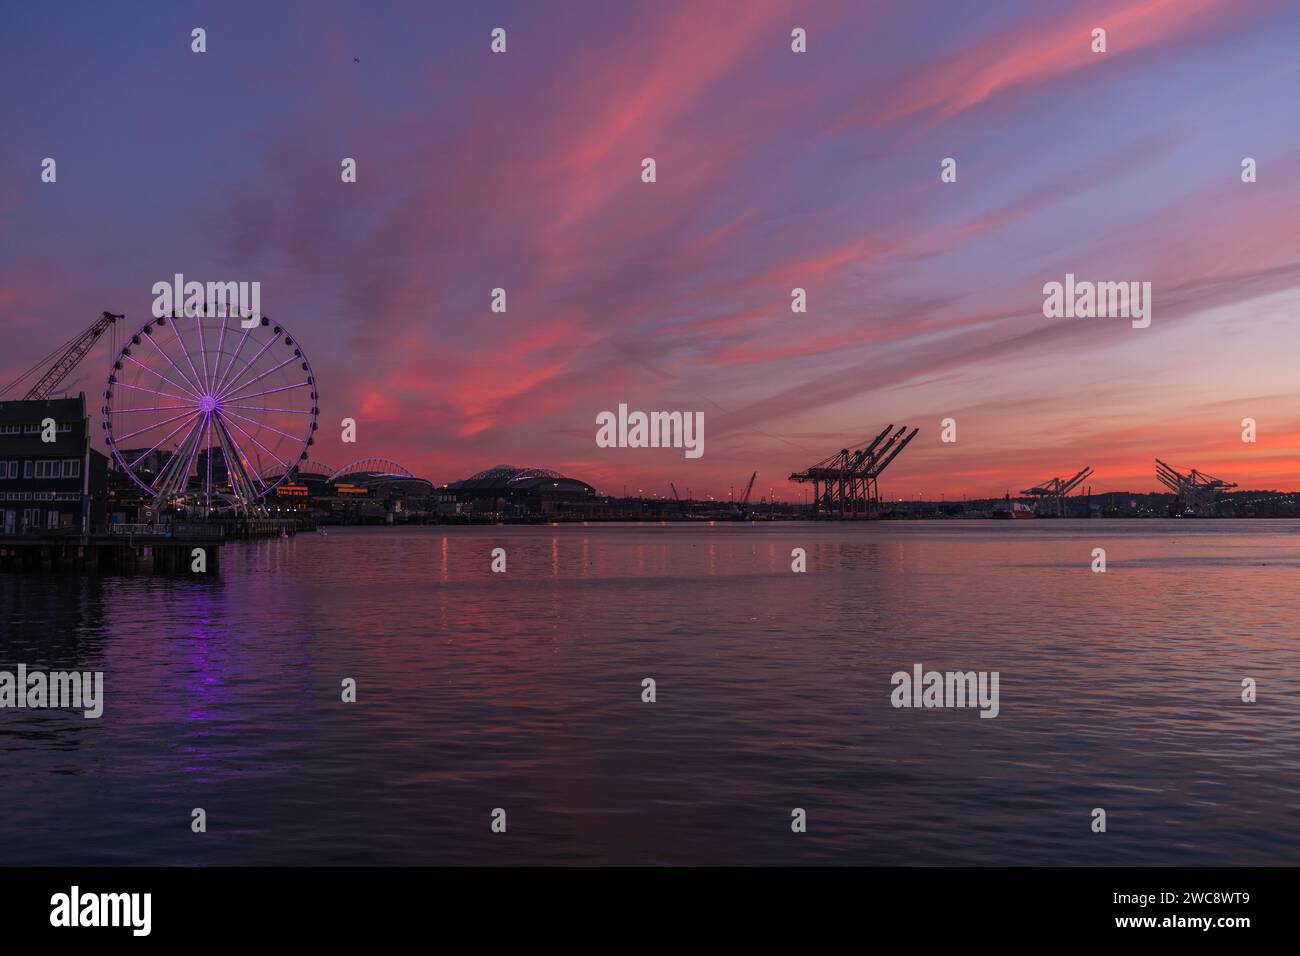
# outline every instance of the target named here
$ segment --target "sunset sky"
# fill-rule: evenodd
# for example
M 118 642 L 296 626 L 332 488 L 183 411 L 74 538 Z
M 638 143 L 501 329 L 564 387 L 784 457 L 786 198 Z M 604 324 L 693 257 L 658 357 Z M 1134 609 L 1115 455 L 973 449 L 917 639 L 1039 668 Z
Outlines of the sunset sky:
M 553 467 L 608 492 L 683 490 L 722 496 L 757 470 L 756 493 L 803 498 L 785 477 L 896 422 L 922 428 L 881 482 L 887 496 L 996 496 L 1092 465 L 1095 490 L 1157 490 L 1153 457 L 1259 488 L 1300 489 L 1300 5 L 1262 0 L 1176 0 L 784 3 L 663 0 L 651 3 L 258 3 L 5 5 L 0 30 L 0 384 L 105 311 L 125 312 L 131 328 L 148 321 L 154 283 L 182 272 L 188 279 L 260 281 L 262 310 L 301 340 L 319 379 L 322 430 L 312 457 L 336 466 L 367 455 L 393 458 L 440 484 L 499 463 Z M 595 415 L 618 407 L 705 412 L 705 454 L 597 448 Z M 1152 282 L 1152 327 L 1134 330 L 1125 319 L 1045 319 L 1042 286 L 1072 273 L 1086 280 Z M 100 349 L 69 380 L 69 389 L 98 393 L 110 361 Z M 341 418 L 357 419 L 357 444 L 339 442 Z M 507 29 L 508 53 L 489 52 L 492 28 Z M 958 420 L 958 443 L 940 443 L 942 418 Z M 791 314 L 794 286 L 808 290 L 808 314 Z M 942 158 L 957 158 L 957 183 L 939 182 Z M 340 182 L 342 158 L 357 158 L 358 183 Z M 492 288 L 507 289 L 507 314 L 489 311 Z M 57 159 L 58 183 L 40 182 L 42 158 Z M 807 29 L 808 53 L 790 51 L 792 28 Z M 193 27 L 206 28 L 208 53 L 190 52 Z M 1241 442 L 1242 418 L 1257 419 L 1259 442 Z M 1090 52 L 1092 28 L 1107 29 L 1107 53 Z M 1258 161 L 1258 183 L 1241 182 L 1242 158 Z M 656 158 L 658 182 L 641 182 L 642 157 Z

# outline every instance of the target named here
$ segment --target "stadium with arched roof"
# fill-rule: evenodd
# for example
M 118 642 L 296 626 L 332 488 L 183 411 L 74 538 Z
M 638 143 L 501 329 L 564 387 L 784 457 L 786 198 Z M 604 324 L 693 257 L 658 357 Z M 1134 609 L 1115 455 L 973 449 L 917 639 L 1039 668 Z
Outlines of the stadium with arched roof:
M 479 472 L 467 478 L 449 483 L 445 489 L 476 512 L 504 514 L 552 514 L 561 512 L 595 510 L 597 490 L 588 483 L 551 469 L 536 467 L 521 467 L 502 464 Z
M 328 480 L 332 482 L 344 479 L 357 480 L 380 478 L 414 478 L 413 473 L 404 466 L 390 459 L 375 457 L 371 457 L 356 460 L 328 475 Z
M 335 470 L 330 466 L 311 459 L 302 461 L 291 468 L 291 477 L 300 481 L 326 481 Z M 274 465 L 263 470 L 259 477 L 265 480 L 278 480 L 284 471 L 280 466 Z

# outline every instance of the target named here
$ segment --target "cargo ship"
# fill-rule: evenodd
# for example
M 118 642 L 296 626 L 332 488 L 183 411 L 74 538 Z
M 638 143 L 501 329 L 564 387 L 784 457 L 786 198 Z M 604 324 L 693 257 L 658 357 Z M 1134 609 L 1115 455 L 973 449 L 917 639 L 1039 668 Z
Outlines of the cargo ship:
M 1003 507 L 991 511 L 991 518 L 996 519 L 1010 520 L 1017 519 L 1029 519 L 1036 518 L 1036 513 L 1029 507 L 1019 502 L 1008 503 Z

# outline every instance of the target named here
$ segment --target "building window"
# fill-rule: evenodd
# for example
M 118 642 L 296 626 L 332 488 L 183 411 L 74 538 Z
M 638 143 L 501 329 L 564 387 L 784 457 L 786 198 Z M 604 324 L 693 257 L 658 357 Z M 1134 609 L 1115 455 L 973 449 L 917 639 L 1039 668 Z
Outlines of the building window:
M 52 530 L 57 530 L 60 525 L 60 512 L 57 510 L 47 510 L 47 529 Z
M 18 462 L 15 460 L 5 460 L 0 462 L 0 480 L 15 479 L 18 477 Z
M 80 477 L 81 469 L 81 462 L 77 459 L 38 459 L 34 461 L 30 460 L 24 462 L 24 478 L 48 479 L 73 478 Z

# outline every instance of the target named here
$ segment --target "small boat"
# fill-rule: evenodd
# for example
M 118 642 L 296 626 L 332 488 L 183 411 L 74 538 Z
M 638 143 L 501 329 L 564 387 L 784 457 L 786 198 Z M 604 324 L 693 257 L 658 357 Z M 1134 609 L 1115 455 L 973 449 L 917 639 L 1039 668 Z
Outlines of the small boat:
M 991 517 L 995 519 L 1009 520 L 1018 519 L 1029 519 L 1036 518 L 1036 513 L 1029 507 L 1019 502 L 1014 502 L 1004 509 L 996 509 L 991 512 Z

